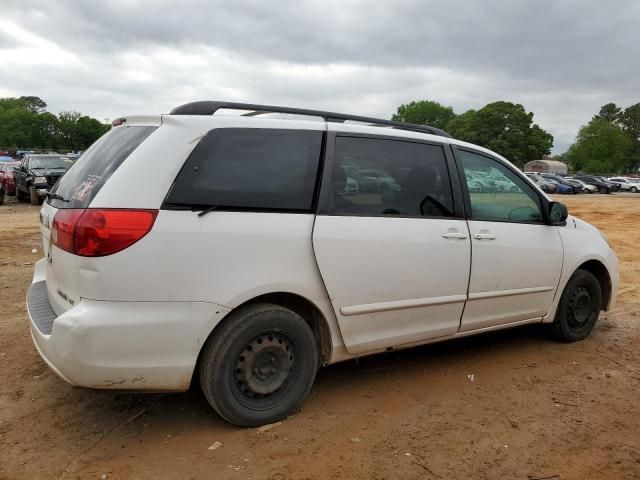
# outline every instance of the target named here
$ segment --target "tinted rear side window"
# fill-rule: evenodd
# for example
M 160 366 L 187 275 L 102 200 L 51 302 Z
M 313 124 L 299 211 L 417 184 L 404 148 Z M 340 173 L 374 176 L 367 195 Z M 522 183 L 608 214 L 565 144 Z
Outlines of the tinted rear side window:
M 453 199 L 449 175 L 442 146 L 394 140 L 350 137 L 338 137 L 336 141 L 335 156 L 331 184 L 333 206 L 329 210 L 337 215 L 428 217 L 453 217 Z
M 250 209 L 309 211 L 312 207 L 320 156 L 323 132 L 319 131 L 273 129 L 241 129 L 231 128 L 213 130 L 207 134 L 190 155 L 177 178 L 165 202 L 167 206 L 183 206 L 200 207 L 211 206 Z
M 95 196 L 109 178 L 123 162 L 157 127 L 141 126 L 121 126 L 112 129 L 92 145 L 69 169 L 51 191 L 69 201 L 67 202 L 50 198 L 48 202 L 56 208 L 87 208 Z

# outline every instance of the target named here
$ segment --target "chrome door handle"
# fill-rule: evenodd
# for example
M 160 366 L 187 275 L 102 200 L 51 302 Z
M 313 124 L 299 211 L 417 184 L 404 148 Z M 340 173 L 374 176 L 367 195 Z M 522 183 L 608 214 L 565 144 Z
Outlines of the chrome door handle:
M 488 233 L 476 233 L 475 235 L 474 233 L 474 238 L 478 240 L 482 240 L 484 239 L 488 240 L 492 240 L 496 239 L 496 236 L 492 234 Z
M 466 239 L 468 238 L 467 234 L 459 232 L 447 232 L 442 234 L 442 237 L 445 238 L 462 239 Z

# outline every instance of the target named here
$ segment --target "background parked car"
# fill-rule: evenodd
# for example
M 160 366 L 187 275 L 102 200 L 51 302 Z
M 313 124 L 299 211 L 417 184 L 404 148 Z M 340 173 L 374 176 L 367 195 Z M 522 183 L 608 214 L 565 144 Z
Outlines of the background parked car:
M 612 184 L 608 182 L 604 182 L 596 177 L 587 175 L 577 175 L 574 177 L 584 182 L 594 186 L 597 188 L 599 193 L 604 194 L 610 194 L 613 190 Z
M 596 186 L 586 183 L 583 181 L 573 177 L 565 177 L 564 176 L 565 180 L 575 182 L 579 184 L 582 188 L 583 193 L 587 193 L 590 194 L 598 192 L 598 188 Z
M 72 164 L 66 157 L 58 154 L 29 154 L 24 156 L 19 166 L 12 171 L 16 189 L 16 196 L 19 201 L 29 196 L 31 203 L 35 205 L 40 204 L 50 189 Z
M 0 185 L 2 185 L 7 195 L 15 195 L 15 185 L 13 177 L 13 170 L 19 166 L 20 162 L 11 161 L 13 162 L 6 162 L 0 163 Z
M 543 192 L 548 193 L 556 193 L 558 189 L 555 183 L 546 180 L 542 177 L 536 172 L 524 172 Z
M 639 183 L 625 177 L 612 177 L 607 179 L 608 181 L 619 184 L 621 190 L 631 191 L 633 194 L 639 191 L 640 187 Z
M 13 158 L 9 156 L 3 156 L 5 155 L 1 156 L 0 157 L 0 163 L 11 162 L 15 161 L 14 160 Z
M 560 176 L 550 173 L 540 173 L 541 177 L 547 180 L 554 182 L 558 185 L 564 186 L 562 190 L 559 189 L 561 193 L 573 194 L 577 194 L 581 192 L 582 187 L 576 184 L 571 182 Z
M 576 179 L 565 177 L 559 177 L 562 178 L 564 182 L 576 188 L 579 194 L 580 193 L 592 193 L 586 190 L 585 188 L 586 184 Z
M 620 190 L 620 186 L 618 183 L 612 182 L 606 179 L 605 177 L 601 176 L 595 176 L 593 177 L 600 181 L 607 184 L 611 187 L 613 192 L 618 191 Z

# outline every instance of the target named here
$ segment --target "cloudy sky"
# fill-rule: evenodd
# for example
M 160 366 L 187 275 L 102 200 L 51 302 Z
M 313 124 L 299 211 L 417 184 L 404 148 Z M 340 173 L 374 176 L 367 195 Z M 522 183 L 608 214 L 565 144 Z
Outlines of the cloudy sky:
M 623 106 L 640 102 L 640 2 L 633 0 L 450 0 L 333 0 L 223 1 L 109 0 L 0 0 L 0 96 L 38 95 L 47 102 L 49 111 L 77 110 L 102 120 L 132 113 L 166 113 L 179 104 L 194 100 L 213 99 L 289 105 L 389 118 L 399 104 L 418 99 L 432 99 L 451 106 L 459 113 L 499 99 L 523 104 L 555 138 L 554 152 L 562 152 L 573 140 L 579 126 L 587 122 L 600 106 L 611 101 Z

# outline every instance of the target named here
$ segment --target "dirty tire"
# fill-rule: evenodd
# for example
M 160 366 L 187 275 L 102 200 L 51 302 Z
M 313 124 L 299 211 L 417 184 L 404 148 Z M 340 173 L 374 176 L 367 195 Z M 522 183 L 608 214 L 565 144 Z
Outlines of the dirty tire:
M 29 186 L 29 191 L 30 203 L 33 205 L 40 205 L 40 200 L 36 190 L 33 186 Z
M 602 295 L 599 283 L 593 274 L 585 270 L 577 270 L 570 279 L 565 288 L 559 303 L 554 322 L 550 325 L 552 333 L 556 339 L 567 342 L 572 342 L 582 340 L 589 336 L 597 321 L 601 307 Z
M 253 427 L 281 420 L 297 410 L 311 389 L 318 366 L 318 355 L 314 335 L 308 324 L 295 312 L 275 304 L 261 303 L 243 307 L 232 313 L 207 341 L 200 358 L 200 384 L 206 398 L 219 415 L 229 422 L 239 426 Z

